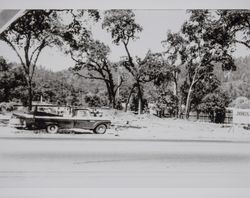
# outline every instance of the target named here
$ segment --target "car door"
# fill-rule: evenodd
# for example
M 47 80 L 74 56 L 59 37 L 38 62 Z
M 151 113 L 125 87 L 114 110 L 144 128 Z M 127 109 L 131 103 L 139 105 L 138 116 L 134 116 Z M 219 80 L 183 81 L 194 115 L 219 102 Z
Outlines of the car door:
M 74 122 L 74 128 L 91 129 L 93 129 L 93 127 L 95 123 L 95 122 L 91 117 L 89 112 L 87 111 L 89 110 L 78 110 L 75 115 L 76 116 Z
M 74 120 L 74 128 L 90 129 L 93 129 L 95 122 L 96 121 L 86 118 L 80 120 L 78 119 L 79 120 Z

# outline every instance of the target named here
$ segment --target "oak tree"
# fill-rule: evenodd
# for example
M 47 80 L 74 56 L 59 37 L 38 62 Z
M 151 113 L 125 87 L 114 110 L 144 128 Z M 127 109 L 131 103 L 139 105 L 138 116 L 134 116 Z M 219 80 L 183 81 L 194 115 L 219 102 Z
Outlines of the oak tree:
M 37 62 L 43 50 L 48 47 L 57 46 L 61 46 L 67 43 L 68 40 L 73 37 L 75 33 L 81 32 L 86 35 L 88 35 L 88 31 L 86 29 L 84 25 L 83 15 L 87 12 L 86 14 L 96 19 L 95 20 L 99 18 L 99 12 L 91 10 L 84 11 L 86 10 L 27 10 L 24 15 L 19 18 L 10 25 L 5 31 L 0 34 L 0 39 L 8 44 L 14 51 L 18 57 L 24 71 L 27 84 L 28 88 L 28 101 L 29 111 L 32 107 L 33 91 L 33 78 L 34 74 L 37 64 Z

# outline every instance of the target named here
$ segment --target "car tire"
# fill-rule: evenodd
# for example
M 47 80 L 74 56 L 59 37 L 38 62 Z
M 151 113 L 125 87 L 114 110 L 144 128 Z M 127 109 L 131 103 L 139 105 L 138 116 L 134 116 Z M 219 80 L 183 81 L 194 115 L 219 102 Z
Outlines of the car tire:
M 59 130 L 59 129 L 58 125 L 54 124 L 50 124 L 52 125 L 48 125 L 46 129 L 48 133 L 52 134 L 56 134 Z
M 99 134 L 103 134 L 106 132 L 107 126 L 105 124 L 101 124 L 95 127 L 97 128 L 94 129 L 94 133 Z

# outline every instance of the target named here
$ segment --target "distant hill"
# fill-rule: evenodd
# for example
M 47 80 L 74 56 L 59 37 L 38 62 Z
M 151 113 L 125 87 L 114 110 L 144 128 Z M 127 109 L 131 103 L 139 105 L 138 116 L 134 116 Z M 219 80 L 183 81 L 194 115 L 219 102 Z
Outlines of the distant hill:
M 217 76 L 221 82 L 224 89 L 227 90 L 233 100 L 240 96 L 246 97 L 250 100 L 250 56 L 246 56 L 248 57 L 243 57 L 235 59 L 235 62 L 237 67 L 236 71 L 227 72 L 223 72 L 220 66 L 215 68 L 215 72 Z
M 85 79 L 75 75 L 71 72 L 67 70 L 56 72 L 51 71 L 42 67 L 37 67 L 34 77 L 34 82 L 35 86 L 34 93 L 34 100 L 40 100 L 41 96 L 43 96 L 43 99 L 50 102 L 55 103 L 66 104 L 64 103 L 71 104 L 85 104 L 84 97 L 89 93 L 94 93 L 106 90 L 105 86 L 104 86 L 103 82 L 96 80 Z
M 95 90 L 97 88 L 101 89 L 105 88 L 105 87 L 101 81 L 95 80 L 85 79 L 77 76 L 68 70 L 64 70 L 56 72 L 54 72 L 44 68 L 45 67 L 38 67 L 36 71 L 35 77 L 34 80 L 37 83 L 41 81 L 45 82 L 46 81 L 56 81 L 60 82 L 66 86 L 64 87 L 72 87 L 77 91 L 87 92 L 91 92 Z
M 63 70 L 58 72 L 54 72 L 44 68 L 45 67 L 38 67 L 35 75 L 34 82 L 36 83 L 36 87 L 42 86 L 49 87 L 53 88 L 55 92 L 59 92 L 58 97 L 61 95 L 63 89 L 68 95 L 77 94 L 81 94 L 81 97 L 86 95 L 87 93 L 106 92 L 106 88 L 103 82 L 104 81 L 85 79 L 77 76 L 68 70 Z M 241 96 L 250 99 L 250 56 L 239 58 L 235 59 L 237 70 L 229 72 L 224 72 L 219 65 L 215 67 L 215 73 L 218 78 L 221 82 L 223 89 L 228 92 L 232 100 L 236 99 L 236 98 Z M 123 86 L 121 88 L 121 94 L 125 90 L 130 80 L 127 79 Z M 185 70 L 180 75 L 180 84 L 185 78 Z M 148 95 L 147 90 L 144 95 Z

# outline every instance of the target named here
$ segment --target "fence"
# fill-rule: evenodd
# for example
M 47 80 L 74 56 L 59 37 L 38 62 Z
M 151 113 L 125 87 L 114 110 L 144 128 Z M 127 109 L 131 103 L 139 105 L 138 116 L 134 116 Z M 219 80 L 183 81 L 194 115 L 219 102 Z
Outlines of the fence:
M 197 114 L 190 114 L 189 116 L 189 120 L 194 121 L 208 122 L 212 122 L 211 119 L 208 114 L 205 114 L 199 115 L 199 119 L 197 119 Z M 223 123 L 227 124 L 231 124 L 233 119 L 233 116 L 231 112 L 227 112 L 225 116 L 225 118 Z
M 190 112 L 189 116 L 189 120 L 192 121 L 210 122 L 212 122 L 211 119 L 209 115 L 204 113 L 200 113 L 198 117 L 196 112 Z M 233 120 L 233 114 L 231 110 L 227 110 L 225 116 L 224 121 L 223 123 L 227 124 L 231 124 Z M 158 111 L 155 115 L 159 117 L 160 117 L 160 115 L 163 117 L 175 117 L 175 115 L 171 115 L 164 112 L 163 111 L 161 115 Z M 186 115 L 182 115 L 184 119 L 185 116 Z

